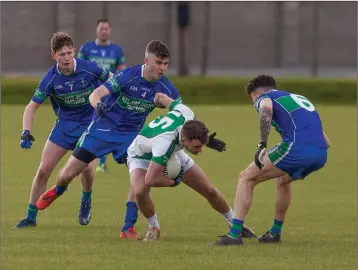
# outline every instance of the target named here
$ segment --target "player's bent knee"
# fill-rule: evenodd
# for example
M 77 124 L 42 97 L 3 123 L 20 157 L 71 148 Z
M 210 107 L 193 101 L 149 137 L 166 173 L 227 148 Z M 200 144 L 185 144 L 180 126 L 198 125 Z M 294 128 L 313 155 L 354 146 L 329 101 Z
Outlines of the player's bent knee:
M 72 176 L 71 172 L 62 169 L 60 172 L 58 179 L 58 182 L 61 183 L 68 182 L 68 181 L 73 179 L 76 176 Z
M 219 196 L 219 192 L 214 186 L 210 186 L 210 187 L 207 192 L 207 197 L 211 198 L 212 199 L 213 199 Z
M 53 169 L 46 166 L 40 166 L 37 172 L 37 176 L 36 179 L 41 179 L 42 181 L 42 179 L 47 181 L 53 171 Z
M 244 170 L 240 172 L 239 176 L 239 180 L 242 179 L 246 179 L 248 175 L 247 170 Z
M 141 197 L 147 195 L 145 194 L 149 194 L 150 188 L 148 186 L 144 185 L 139 185 L 141 186 L 135 186 L 134 191 L 135 196 L 137 197 Z
M 85 177 L 93 177 L 94 175 L 94 173 L 93 166 L 87 166 L 86 168 L 82 170 L 81 175 L 83 175 Z
M 279 177 L 277 179 L 277 188 L 283 189 L 287 189 L 289 188 L 289 184 L 290 184 L 292 180 L 291 179 L 288 175 L 283 175 L 285 176 Z
M 253 174 L 250 170 L 246 169 L 245 170 L 241 172 L 239 176 L 239 180 L 238 182 L 240 185 L 240 182 L 243 183 L 254 186 L 259 183 L 258 182 L 259 178 L 258 175 Z
M 81 173 L 77 172 L 74 168 L 68 167 L 64 167 L 66 168 L 61 169 L 58 179 L 59 182 L 65 184 L 65 183 L 68 184 L 73 179 Z
M 257 181 L 255 181 L 255 178 L 251 177 L 248 176 L 247 172 L 243 171 L 245 172 L 240 173 L 240 176 L 238 180 L 238 185 L 255 186 L 257 183 Z

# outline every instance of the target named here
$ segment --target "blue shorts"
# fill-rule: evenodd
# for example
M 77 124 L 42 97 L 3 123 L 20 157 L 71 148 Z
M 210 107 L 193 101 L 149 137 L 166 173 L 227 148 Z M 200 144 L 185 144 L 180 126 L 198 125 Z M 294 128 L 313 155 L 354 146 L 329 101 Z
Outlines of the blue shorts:
M 79 139 L 84 132 L 87 128 L 90 123 L 91 122 L 78 122 L 61 120 L 57 120 L 50 134 L 48 139 L 55 144 L 65 149 L 70 150 L 74 150 Z
M 327 150 L 328 149 L 311 145 L 299 145 L 295 143 L 289 142 L 282 142 L 269 150 L 269 158 L 272 163 L 278 168 L 285 172 L 294 180 L 303 179 L 311 173 L 320 169 L 324 166 L 327 160 Z
M 81 138 L 78 142 L 77 146 L 85 149 L 89 152 L 93 154 L 97 158 L 99 158 L 110 153 L 112 153 L 114 159 L 117 161 L 122 158 L 127 156 L 127 150 L 130 145 L 136 137 L 138 135 L 138 131 L 134 132 L 130 132 L 120 131 L 117 129 L 112 127 L 104 129 L 105 128 L 99 128 L 93 121 L 88 128 L 83 134 Z

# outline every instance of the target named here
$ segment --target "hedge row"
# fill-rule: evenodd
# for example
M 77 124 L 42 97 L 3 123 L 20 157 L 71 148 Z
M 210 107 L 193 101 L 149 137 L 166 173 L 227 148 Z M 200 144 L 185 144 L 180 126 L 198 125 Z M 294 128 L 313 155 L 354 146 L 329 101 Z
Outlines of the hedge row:
M 250 103 L 249 99 L 245 94 L 244 89 L 249 79 L 241 78 L 225 78 L 203 77 L 171 77 L 170 79 L 179 90 L 184 101 L 189 104 L 229 104 Z M 350 79 L 317 79 L 295 78 L 277 78 L 278 89 L 283 89 L 293 93 L 303 95 L 310 99 L 313 103 L 330 104 L 357 104 L 357 85 L 356 80 Z M 25 104 L 29 102 L 37 86 L 38 79 L 30 78 L 13 78 L 9 79 L 2 79 L 2 104 Z

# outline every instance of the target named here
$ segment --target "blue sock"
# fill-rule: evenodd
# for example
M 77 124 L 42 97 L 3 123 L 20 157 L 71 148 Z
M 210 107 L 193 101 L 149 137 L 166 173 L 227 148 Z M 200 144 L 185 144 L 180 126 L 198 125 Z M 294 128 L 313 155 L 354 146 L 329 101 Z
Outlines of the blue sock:
M 274 223 L 271 228 L 269 232 L 272 236 L 274 236 L 280 233 L 281 233 L 283 222 L 284 221 L 281 221 L 274 219 Z
M 236 238 L 240 236 L 242 232 L 242 229 L 244 222 L 243 220 L 235 219 L 233 219 L 233 222 L 229 232 L 228 235 L 233 238 Z
M 37 205 L 32 205 L 30 202 L 28 206 L 28 210 L 27 219 L 28 219 L 32 221 L 36 221 L 36 217 L 37 217 L 38 210 L 36 206 Z
M 106 163 L 107 156 L 105 155 L 106 156 L 102 156 L 99 160 L 99 166 L 101 166 L 101 165 Z
M 59 196 L 63 194 L 66 190 L 67 189 L 67 185 L 63 186 L 60 186 L 56 185 L 55 192 L 55 194 Z
M 129 201 L 126 203 L 126 207 L 125 224 L 122 229 L 122 233 L 123 232 L 130 228 L 134 226 L 134 225 L 137 221 L 138 215 L 138 209 L 136 203 L 131 201 Z
M 82 201 L 90 201 L 91 199 L 91 197 L 92 191 L 88 192 L 82 191 Z

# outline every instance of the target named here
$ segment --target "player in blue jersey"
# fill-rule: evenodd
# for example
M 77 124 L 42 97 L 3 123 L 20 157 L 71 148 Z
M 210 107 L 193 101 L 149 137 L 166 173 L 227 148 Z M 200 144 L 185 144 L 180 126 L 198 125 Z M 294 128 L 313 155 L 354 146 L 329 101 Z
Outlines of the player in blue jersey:
M 98 38 L 94 41 L 85 43 L 80 49 L 78 54 L 78 58 L 94 61 L 100 64 L 109 70 L 113 73 L 126 69 L 125 58 L 121 47 L 111 42 L 109 39 L 111 32 L 111 22 L 107 19 L 101 19 L 97 21 L 96 32 Z M 107 156 L 104 156 L 99 159 L 98 165 L 96 167 L 96 172 L 104 172 L 107 170 L 106 159 Z
M 140 65 L 129 68 L 117 73 L 109 80 L 93 92 L 90 97 L 91 105 L 96 109 L 96 113 L 92 122 L 80 140 L 77 147 L 65 166 L 61 171 L 57 181 L 57 185 L 43 194 L 36 204 L 39 208 L 44 209 L 50 205 L 50 203 L 65 191 L 67 186 L 75 176 L 90 164 L 94 159 L 111 153 L 116 161 L 123 164 L 126 163 L 127 149 L 137 135 L 145 122 L 146 118 L 155 108 L 154 99 L 156 93 L 159 92 L 166 94 L 173 99 L 178 99 L 181 97 L 176 89 L 164 75 L 169 62 L 170 54 L 168 47 L 162 41 L 151 41 L 147 46 L 145 53 L 144 65 Z M 126 222 L 122 230 L 124 237 L 126 232 L 133 232 L 134 237 L 136 237 L 136 233 L 133 227 L 137 220 L 138 210 L 133 192 L 130 192 L 127 205 Z M 52 196 L 52 198 L 47 200 L 45 199 Z
M 20 146 L 25 149 L 30 149 L 35 140 L 30 132 L 32 129 L 35 113 L 48 96 L 50 97 L 51 103 L 57 119 L 46 143 L 43 150 L 41 161 L 32 185 L 27 217 L 19 222 L 14 228 L 35 227 L 38 208 L 37 210 L 36 203 L 40 196 L 46 189 L 47 183 L 50 176 L 57 164 L 68 151 L 74 149 L 78 140 L 86 129 L 91 121 L 94 113 L 94 109 L 89 102 L 89 96 L 98 85 L 98 81 L 104 82 L 113 75 L 108 71 L 94 62 L 74 58 L 75 51 L 73 41 L 69 35 L 60 32 L 53 35 L 51 42 L 51 54 L 53 58 L 57 63 L 47 72 L 40 82 L 30 103 L 26 106 L 23 117 L 23 131 L 21 135 L 21 139 Z M 79 214 L 79 222 L 82 223 L 83 219 L 88 219 L 92 187 L 92 183 L 94 179 L 93 167 L 94 163 L 89 164 L 79 171 L 83 192 L 81 206 Z
M 242 245 L 242 225 L 251 205 L 254 187 L 261 182 L 272 179 L 277 178 L 277 190 L 275 216 L 272 228 L 258 239 L 260 243 L 279 243 L 281 239 L 281 230 L 291 199 L 291 182 L 299 179 L 303 179 L 313 172 L 319 170 L 327 163 L 327 150 L 330 146 L 329 138 L 324 134 L 319 115 L 313 104 L 305 97 L 276 89 L 276 83 L 273 77 L 266 75 L 259 75 L 250 81 L 245 92 L 251 97 L 259 114 L 260 122 L 260 138 L 254 162 L 249 165 L 246 170 L 240 173 L 235 202 L 235 218 L 228 234 L 216 242 L 217 245 Z M 278 131 L 282 138 L 281 142 L 267 152 L 266 150 L 271 124 Z
M 126 69 L 125 58 L 122 48 L 118 45 L 112 43 L 109 39 L 111 32 L 111 22 L 107 19 L 101 19 L 97 21 L 97 26 L 96 30 L 97 38 L 95 41 L 87 42 L 81 46 L 78 54 L 78 58 L 97 62 L 107 69 L 114 73 L 117 71 L 120 71 Z
M 180 100 L 179 94 L 176 89 L 164 75 L 169 63 L 170 53 L 168 48 L 163 42 L 154 40 L 147 45 L 145 52 L 144 65 L 135 66 L 115 74 L 112 78 L 93 92 L 90 97 L 91 105 L 97 110 L 92 122 L 80 140 L 75 150 L 63 169 L 59 173 L 56 185 L 44 193 L 37 202 L 37 206 L 40 210 L 45 209 L 55 200 L 62 195 L 73 178 L 97 157 L 111 153 L 118 163 L 126 163 L 127 157 L 127 149 L 142 128 L 148 115 L 153 111 L 156 106 L 161 107 L 160 103 L 154 103 L 154 98 L 157 93 L 163 93 L 175 100 Z M 121 238 L 137 239 L 137 234 L 133 227 L 137 220 L 138 211 L 133 190 L 129 195 L 129 202 L 124 225 L 121 231 Z M 212 135 L 207 146 L 217 150 L 214 136 Z

